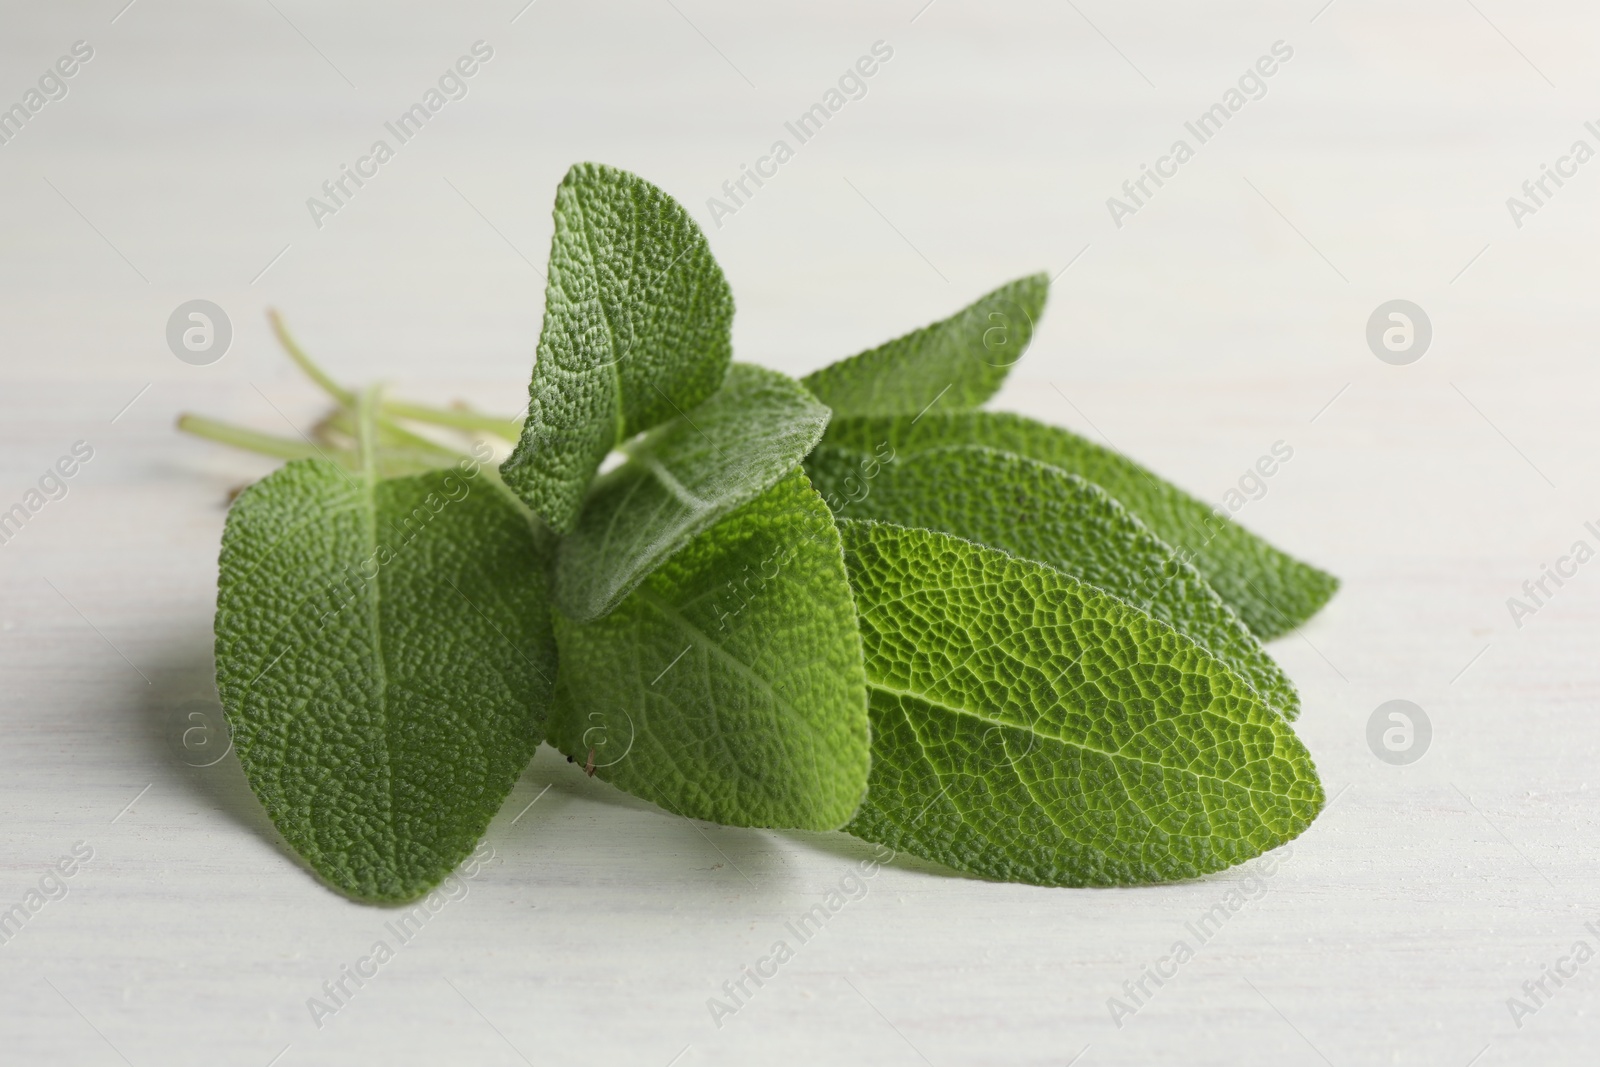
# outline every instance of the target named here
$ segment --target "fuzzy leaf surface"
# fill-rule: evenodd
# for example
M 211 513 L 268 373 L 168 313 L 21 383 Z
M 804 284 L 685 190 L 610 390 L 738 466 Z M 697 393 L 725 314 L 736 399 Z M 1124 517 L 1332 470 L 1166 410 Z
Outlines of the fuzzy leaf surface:
M 1180 880 L 1229 867 L 1292 839 L 1309 826 L 1326 801 L 1310 757 L 1287 723 L 1226 666 L 1172 628 L 1052 568 L 938 532 L 842 519 L 840 526 L 859 612 L 870 695 L 873 747 L 869 794 L 848 832 L 973 874 L 1046 885 L 1122 885 Z
M 608 452 L 620 442 L 698 405 L 721 386 L 731 355 L 732 297 L 701 230 L 684 208 L 657 187 L 629 173 L 594 163 L 574 165 L 558 188 L 542 330 L 529 389 L 529 406 L 519 444 L 500 469 L 506 482 L 530 508 L 558 532 L 570 531 L 593 475 Z
M 869 760 L 865 680 L 855 608 L 832 515 L 798 468 L 768 491 L 702 533 L 661 565 L 611 613 L 586 625 L 556 614 L 562 676 L 549 730 L 550 742 L 582 765 L 592 761 L 600 778 L 678 814 L 732 825 L 822 830 L 839 828 L 852 816 L 865 792 Z
M 557 663 L 544 570 L 548 553 L 517 506 L 481 472 L 441 471 L 378 482 L 320 460 L 296 460 L 248 488 L 230 509 L 222 544 L 215 628 L 217 683 L 239 758 L 251 787 L 286 840 L 325 881 L 351 898 L 397 903 L 423 895 L 471 852 L 540 742 Z
M 945 415 L 930 413 L 919 419 L 834 419 L 824 441 L 869 452 L 884 440 L 902 457 L 955 444 L 981 445 L 1021 455 L 1067 471 L 1099 486 L 1191 563 L 1261 641 L 1291 631 L 1316 613 L 1338 589 L 1338 578 L 1286 554 L 1200 500 L 1125 457 L 1066 430 L 1014 414 L 975 412 Z
M 1184 633 L 1243 677 L 1265 701 L 1292 720 L 1299 714 L 1299 697 L 1292 683 L 1247 628 L 1198 573 L 1103 490 L 1077 476 L 1034 460 L 980 446 L 937 447 L 883 464 L 876 455 L 827 444 L 809 456 L 806 466 L 813 483 L 839 517 L 876 520 L 945 532 L 1054 567 L 1137 608 Z
M 1047 298 L 1049 283 L 1044 273 L 1020 278 L 996 289 L 950 317 L 823 368 L 803 379 L 805 385 L 839 417 L 878 415 L 917 415 L 937 399 L 939 411 L 961 411 L 979 406 L 997 391 L 1012 367 L 1028 347 Z
M 659 564 L 732 511 L 761 495 L 794 469 L 822 437 L 830 412 L 797 382 L 777 372 L 747 364 L 733 364 L 723 388 L 696 409 L 666 422 L 627 447 L 628 460 L 596 481 L 587 498 L 574 531 L 560 541 L 554 587 L 557 605 L 575 621 L 591 621 L 609 612 Z

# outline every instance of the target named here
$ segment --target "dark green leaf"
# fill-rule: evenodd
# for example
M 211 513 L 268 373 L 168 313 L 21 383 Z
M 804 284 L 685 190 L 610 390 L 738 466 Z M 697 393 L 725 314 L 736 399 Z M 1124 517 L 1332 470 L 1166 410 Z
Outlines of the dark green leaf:
M 1049 282 L 1043 273 L 1017 279 L 987 294 L 953 316 L 819 370 L 802 380 L 839 417 L 875 415 L 916 415 L 937 401 L 939 411 L 960 411 L 979 406 L 997 391 L 1012 367 L 1026 350 L 1047 298 Z
M 1063 429 L 1020 416 L 1002 413 L 929 414 L 919 419 L 834 419 L 824 441 L 869 452 L 885 440 L 902 457 L 955 444 L 977 444 L 1021 455 L 1065 470 L 1099 486 L 1187 559 L 1262 641 L 1286 633 L 1316 613 L 1338 589 L 1338 579 L 1277 549 L 1205 503 L 1165 481 L 1133 461 Z
M 560 542 L 555 582 L 555 600 L 565 614 L 577 621 L 590 621 L 609 612 L 658 565 L 728 513 L 761 495 L 796 467 L 822 436 L 830 414 L 800 384 L 779 373 L 747 364 L 733 364 L 724 387 L 698 408 L 666 423 L 626 447 L 628 461 L 599 479 L 588 495 L 574 531 Z
M 832 515 L 798 469 L 773 488 L 699 535 L 657 569 L 606 617 L 585 625 L 556 616 L 562 681 L 549 731 L 551 742 L 581 764 L 593 762 L 599 777 L 681 815 L 735 825 L 825 830 L 841 827 L 855 811 L 865 790 L 869 759 L 865 685 L 855 610 Z
M 658 188 L 629 173 L 596 164 L 578 164 L 570 170 L 558 190 L 543 325 L 529 391 L 530 402 L 520 442 L 501 470 L 505 479 L 529 507 L 559 533 L 572 529 L 583 495 L 601 461 L 619 442 L 696 406 L 720 388 L 731 356 L 732 297 L 703 235 L 687 211 Z
M 870 694 L 873 763 L 868 797 L 849 832 L 978 875 L 1049 885 L 1135 884 L 1188 878 L 1239 863 L 1299 835 L 1317 815 L 1326 800 L 1311 760 L 1287 723 L 1221 662 L 1168 626 L 1052 568 L 933 531 L 844 519 L 840 525 L 858 606 Z
M 222 543 L 216 628 L 217 683 L 240 761 L 255 793 L 286 840 L 330 885 L 358 899 L 397 903 L 424 894 L 471 852 L 539 743 L 557 664 L 544 574 L 546 554 L 521 510 L 475 466 L 378 482 L 320 460 L 297 460 L 245 490 L 230 511 Z
M 945 532 L 1051 566 L 1102 590 L 1174 627 L 1221 660 L 1252 685 L 1262 698 L 1291 720 L 1299 714 L 1299 699 L 1293 685 L 1242 622 L 1189 564 L 1177 559 L 1171 549 L 1096 485 L 1047 464 L 980 446 L 937 447 L 883 463 L 877 455 L 825 444 L 807 460 L 807 471 L 818 489 L 840 517 L 870 519 Z

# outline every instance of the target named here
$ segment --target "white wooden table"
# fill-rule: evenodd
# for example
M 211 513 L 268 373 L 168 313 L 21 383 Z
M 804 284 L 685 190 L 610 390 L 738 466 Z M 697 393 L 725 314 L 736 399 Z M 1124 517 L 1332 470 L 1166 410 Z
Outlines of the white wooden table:
M 1575 2 L 1281 5 L 887 3 L 744 5 L 710 0 L 425 4 L 125 1 L 31 5 L 0 7 L 0 107 L 19 100 L 80 39 L 94 52 L 0 151 L 0 510 L 11 507 L 81 440 L 94 454 L 0 551 L 0 910 L 50 894 L 0 949 L 0 1061 L 113 1065 L 906 1063 L 1476 1065 L 1593 1062 L 1600 963 L 1589 962 L 1517 1020 L 1506 1004 L 1584 941 L 1600 950 L 1594 776 L 1600 745 L 1600 563 L 1584 567 L 1518 627 L 1505 604 L 1600 519 L 1600 420 L 1595 419 L 1600 162 L 1578 167 L 1516 226 L 1505 200 L 1566 155 L 1600 105 L 1595 9 Z M 735 288 L 738 355 L 797 374 L 941 315 L 1005 279 L 1040 268 L 1061 273 L 1048 319 L 999 404 L 1097 434 L 1214 501 L 1280 439 L 1295 453 L 1239 518 L 1346 581 L 1325 614 L 1274 647 L 1305 695 L 1300 728 L 1336 801 L 1268 876 L 1239 870 L 1190 884 L 1124 891 L 1051 890 L 968 880 L 905 858 L 886 868 L 732 1018 L 714 1026 L 705 1003 L 870 851 L 851 838 L 739 831 L 689 823 L 611 790 L 544 750 L 487 834 L 495 859 L 319 1028 L 306 1004 L 370 950 L 392 916 L 324 890 L 284 851 L 230 756 L 200 768 L 216 719 L 209 658 L 216 552 L 227 490 L 270 466 L 173 433 L 175 414 L 195 409 L 285 434 L 318 416 L 318 399 L 272 347 L 262 311 L 281 307 L 308 346 L 344 379 L 517 410 L 539 326 L 551 196 L 566 166 L 584 158 L 636 169 L 694 208 Z M 718 228 L 704 205 L 880 40 L 894 52 L 853 99 Z M 306 204 L 480 39 L 493 51 L 465 87 L 318 227 Z M 1159 157 L 1278 40 L 1294 54 L 1118 228 L 1105 201 Z M 220 362 L 191 367 L 169 353 L 163 330 L 174 307 L 199 297 L 225 308 L 235 337 Z M 1419 363 L 1380 363 L 1363 336 L 1372 309 L 1400 297 L 1426 309 L 1435 338 Z M 1422 760 L 1392 767 L 1368 750 L 1368 717 L 1396 697 L 1422 705 L 1435 733 Z M 1117 1026 L 1107 1004 L 1182 939 L 1194 955 Z M 1250 893 L 1202 945 L 1185 925 Z

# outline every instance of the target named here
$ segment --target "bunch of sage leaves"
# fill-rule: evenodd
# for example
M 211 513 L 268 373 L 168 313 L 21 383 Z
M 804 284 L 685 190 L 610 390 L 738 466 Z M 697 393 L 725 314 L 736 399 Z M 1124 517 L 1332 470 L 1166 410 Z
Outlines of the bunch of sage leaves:
M 1338 580 L 1280 551 L 1128 458 L 1070 432 L 1022 416 L 982 410 L 1028 345 L 1048 295 L 1043 274 L 1013 280 L 945 319 L 800 379 L 732 359 L 733 297 L 703 233 L 679 203 L 640 177 L 602 165 L 578 164 L 558 187 L 543 324 L 522 420 L 404 402 L 333 381 L 273 318 L 287 352 L 331 396 L 334 411 L 303 439 L 275 437 L 190 414 L 181 429 L 290 461 L 237 496 L 223 532 L 215 629 L 216 682 L 241 767 L 283 838 L 331 887 L 360 900 L 397 903 L 423 895 L 470 854 L 543 741 L 595 776 L 678 815 L 735 826 L 843 831 L 977 875 L 1048 885 L 1136 884 L 1188 878 L 1239 863 L 1301 833 L 1326 800 L 1309 755 L 1291 728 L 1300 698 L 1260 642 L 1295 628 L 1328 601 Z M 496 470 L 490 438 L 515 446 Z

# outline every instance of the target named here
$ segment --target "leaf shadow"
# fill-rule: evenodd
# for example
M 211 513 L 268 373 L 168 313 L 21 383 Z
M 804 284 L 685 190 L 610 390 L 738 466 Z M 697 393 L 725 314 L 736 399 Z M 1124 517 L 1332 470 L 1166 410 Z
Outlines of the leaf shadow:
M 728 877 L 763 894 L 782 894 L 787 880 L 773 832 L 692 821 L 584 774 L 582 768 L 548 745 L 542 745 L 484 835 L 528 864 L 550 864 L 550 840 L 533 826 L 559 810 L 598 804 L 604 822 L 617 818 L 634 823 L 607 831 L 609 849 L 630 850 L 630 838 L 647 837 L 663 856 L 691 857 L 677 875 L 688 883 L 710 889 L 725 885 Z M 141 727 L 136 735 L 151 774 L 165 787 L 261 839 L 323 889 L 345 896 L 337 887 L 331 886 L 288 844 L 254 794 L 231 745 L 226 721 L 215 688 L 209 629 L 192 631 L 144 664 L 151 684 L 137 687 L 136 701 Z M 808 840 L 842 835 L 809 834 Z
M 850 862 L 880 862 L 886 867 L 944 878 L 974 881 L 997 881 L 986 876 L 960 871 L 935 861 L 925 859 L 903 851 L 894 852 L 893 858 L 885 860 L 881 856 L 884 847 L 841 831 L 821 833 L 791 830 L 786 835 L 812 848 Z
M 787 865 L 782 862 L 781 838 L 769 829 L 721 825 L 683 816 L 584 773 L 584 768 L 548 744 L 542 746 L 486 834 L 498 847 L 505 846 L 525 862 L 547 865 L 573 850 L 581 850 L 586 863 L 616 863 L 618 876 L 629 877 L 639 874 L 638 858 L 645 854 L 675 863 L 656 872 L 665 885 L 670 879 L 687 888 L 718 889 L 728 879 L 763 896 L 779 896 L 788 889 Z
M 241 828 L 255 834 L 321 885 L 325 884 L 315 871 L 290 847 L 255 796 L 233 749 L 226 721 L 214 685 L 214 666 L 208 625 L 203 635 L 197 633 L 179 644 L 164 649 L 147 669 L 150 684 L 140 688 L 140 714 L 144 728 L 140 734 L 150 768 L 166 784 L 187 795 L 191 802 L 218 813 Z

